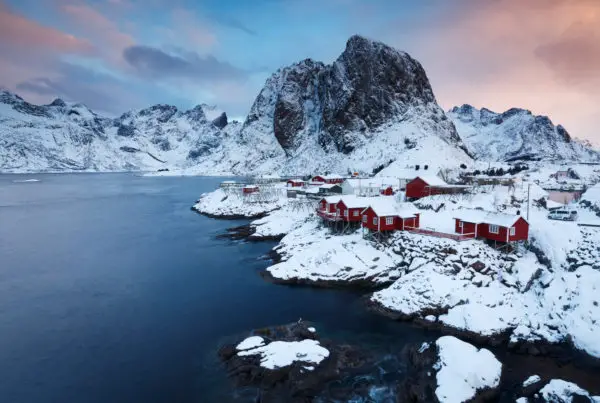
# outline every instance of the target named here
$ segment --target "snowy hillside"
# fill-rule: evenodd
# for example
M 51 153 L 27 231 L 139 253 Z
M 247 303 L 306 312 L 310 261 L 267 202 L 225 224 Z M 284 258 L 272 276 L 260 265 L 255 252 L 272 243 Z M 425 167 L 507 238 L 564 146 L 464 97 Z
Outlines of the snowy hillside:
M 560 125 L 555 126 L 547 116 L 535 116 L 528 110 L 513 108 L 501 113 L 496 113 L 484 108 L 480 110 L 468 105 L 452 108 L 448 115 L 453 122 L 462 139 L 475 158 L 491 161 L 503 161 L 522 158 L 528 159 L 596 161 L 600 160 L 600 153 L 584 143 L 570 137 L 569 133 Z
M 215 109 L 202 105 L 188 111 L 179 111 L 174 106 L 157 105 L 138 111 L 129 112 L 114 120 L 97 114 L 82 104 L 67 103 L 58 99 L 48 105 L 39 106 L 28 103 L 16 95 L 3 90 L 0 94 L 0 172 L 65 171 L 113 171 L 154 170 L 165 168 L 194 166 L 197 160 L 205 156 L 221 143 L 221 138 L 228 135 L 225 115 L 217 116 L 214 122 L 208 121 L 205 111 L 214 113 Z

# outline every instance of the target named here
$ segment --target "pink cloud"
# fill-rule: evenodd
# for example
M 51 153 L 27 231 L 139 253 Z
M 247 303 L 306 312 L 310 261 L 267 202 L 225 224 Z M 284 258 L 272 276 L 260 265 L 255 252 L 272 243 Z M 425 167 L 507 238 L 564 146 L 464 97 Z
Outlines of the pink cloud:
M 44 50 L 48 50 L 69 53 L 87 53 L 92 51 L 93 47 L 90 42 L 53 28 L 44 26 L 36 22 L 19 15 L 12 13 L 7 7 L 0 3 L 0 42 L 13 47 L 22 47 L 27 49 Z
M 494 110 L 505 110 L 511 107 L 524 107 L 536 113 L 548 115 L 556 123 L 561 123 L 575 136 L 599 141 L 600 137 L 595 128 L 598 116 L 596 105 L 600 104 L 600 2 L 595 0 L 522 0 L 485 1 L 462 0 L 462 7 L 447 9 L 439 15 L 437 20 L 421 25 L 396 24 L 388 33 L 393 39 L 392 44 L 409 52 L 423 64 L 429 76 L 438 100 L 445 108 L 464 103 L 487 107 Z
M 116 50 L 119 54 L 124 49 L 136 43 L 132 36 L 121 31 L 116 23 L 95 9 L 82 2 L 66 4 L 61 6 L 61 10 L 70 18 L 72 22 L 82 30 L 83 34 L 97 40 L 100 43 L 106 43 L 107 47 Z
M 217 42 L 217 38 L 208 27 L 208 23 L 201 21 L 191 12 L 182 8 L 177 8 L 172 11 L 171 15 L 174 28 L 172 31 L 178 38 L 185 38 L 193 48 L 206 51 L 212 48 Z

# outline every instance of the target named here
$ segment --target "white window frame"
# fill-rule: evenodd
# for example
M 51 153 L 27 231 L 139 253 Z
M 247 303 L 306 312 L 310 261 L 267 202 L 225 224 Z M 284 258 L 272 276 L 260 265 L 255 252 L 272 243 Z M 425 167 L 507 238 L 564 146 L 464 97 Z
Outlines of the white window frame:
M 373 225 L 378 225 L 378 217 L 373 217 Z
M 499 234 L 499 226 L 494 224 L 490 224 L 489 227 L 489 232 L 493 234 Z
M 358 210 L 354 210 L 353 212 L 353 216 L 356 217 L 359 215 L 359 211 Z
M 459 225 L 458 225 L 461 230 L 463 229 L 464 225 L 463 226 L 464 222 L 459 220 Z
M 344 209 L 344 217 L 348 217 L 349 216 L 349 212 L 347 208 L 345 211 Z
M 367 215 L 363 215 L 362 219 L 363 223 L 364 223 L 366 224 L 368 220 L 368 219 Z
M 510 236 L 515 236 L 516 234 L 516 229 L 515 227 L 511 227 L 510 230 Z
M 394 217 L 386 217 L 386 225 L 393 225 L 394 223 Z

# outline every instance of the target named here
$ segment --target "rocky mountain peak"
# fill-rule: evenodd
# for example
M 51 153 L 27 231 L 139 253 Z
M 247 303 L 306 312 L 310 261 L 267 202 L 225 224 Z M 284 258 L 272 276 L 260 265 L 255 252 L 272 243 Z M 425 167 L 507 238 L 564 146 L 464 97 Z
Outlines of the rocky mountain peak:
M 67 104 L 61 98 L 57 98 L 53 100 L 48 106 L 52 107 L 56 107 L 63 108 L 67 106 Z
M 308 59 L 279 70 L 269 79 L 253 105 L 242 130 L 242 136 L 248 131 L 264 130 L 271 127 L 277 141 L 286 154 L 290 155 L 308 141 L 317 142 L 324 150 L 333 150 L 347 154 L 353 151 L 358 142 L 384 124 L 404 121 L 418 114 L 441 126 L 439 132 L 446 140 L 460 142 L 457 132 L 437 104 L 425 71 L 421 65 L 407 54 L 382 43 L 356 35 L 348 40 L 344 51 L 331 66 Z
M 228 123 L 228 118 L 225 112 L 223 112 L 223 113 L 214 119 L 212 120 L 212 124 L 216 127 L 220 129 L 223 129 Z

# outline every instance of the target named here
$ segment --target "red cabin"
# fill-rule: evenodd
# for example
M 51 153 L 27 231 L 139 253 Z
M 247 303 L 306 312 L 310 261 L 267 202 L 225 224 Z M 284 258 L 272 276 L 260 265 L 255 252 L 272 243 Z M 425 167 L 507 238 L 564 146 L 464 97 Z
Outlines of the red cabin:
M 463 193 L 468 187 L 468 186 L 448 184 L 440 178 L 436 176 L 419 176 L 406 184 L 406 197 L 410 199 L 417 199 L 428 196 L 444 194 L 448 194 Z
M 326 184 L 338 184 L 343 182 L 344 178 L 338 175 L 317 175 L 311 178 L 311 182 L 317 184 L 317 183 L 321 184 L 325 183 Z
M 306 182 L 302 180 L 295 180 L 291 179 L 287 181 L 287 187 L 304 187 Z
M 455 232 L 467 236 L 474 238 L 482 238 L 499 242 L 507 243 L 511 242 L 524 241 L 528 239 L 529 224 L 522 216 L 499 213 L 488 212 L 481 210 L 462 209 L 457 211 L 455 219 Z
M 362 226 L 376 232 L 402 230 L 419 228 L 419 211 L 410 203 L 397 203 L 393 200 L 389 199 L 380 199 L 372 202 L 367 209 L 362 212 Z
M 339 216 L 346 222 L 361 222 L 362 213 L 369 205 L 372 198 L 361 197 L 357 197 L 353 195 L 342 196 L 344 197 L 337 203 L 337 211 Z
M 259 187 L 254 185 L 247 185 L 249 186 L 245 186 L 242 188 L 242 192 L 245 196 L 246 195 L 259 192 Z
M 333 220 L 337 221 L 342 219 L 341 218 L 338 213 L 337 209 L 337 205 L 341 198 L 341 196 L 329 196 L 321 199 L 318 204 L 317 210 L 317 214 L 322 218 L 330 221 Z

